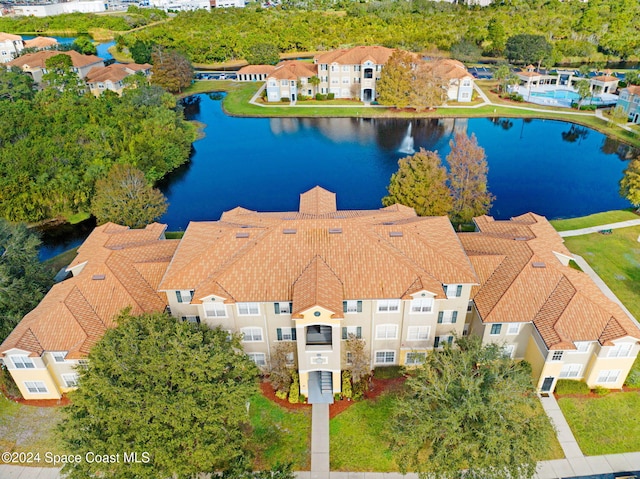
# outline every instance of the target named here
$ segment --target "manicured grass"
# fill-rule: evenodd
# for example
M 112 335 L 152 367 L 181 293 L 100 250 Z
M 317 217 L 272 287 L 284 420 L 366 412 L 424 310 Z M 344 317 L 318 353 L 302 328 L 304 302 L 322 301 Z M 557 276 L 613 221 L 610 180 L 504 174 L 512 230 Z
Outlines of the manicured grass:
M 570 251 L 583 257 L 636 318 L 640 318 L 640 244 L 637 240 L 640 234 L 640 227 L 632 227 L 628 228 L 614 229 L 611 235 L 592 234 L 565 238 L 565 244 Z
M 42 263 L 48 268 L 49 268 L 53 275 L 57 274 L 60 269 L 69 265 L 73 260 L 76 257 L 78 248 L 74 248 L 67 251 L 45 261 Z
M 238 89 L 242 84 L 229 80 L 199 80 L 193 82 L 190 86 L 177 96 L 181 98 L 201 93 L 232 91 Z M 249 95 L 248 101 L 251 97 Z
M 282 463 L 293 462 L 293 470 L 310 470 L 310 442 L 311 424 L 310 409 L 295 411 L 289 411 L 272 402 L 261 394 L 257 394 L 250 399 L 250 420 L 253 428 L 252 437 L 250 441 L 251 449 L 255 454 L 254 466 L 259 471 L 273 466 L 278 462 Z
M 596 455 L 611 454 L 640 451 L 640 398 L 640 392 L 616 392 L 603 397 L 591 398 L 575 398 L 561 397 L 558 401 L 561 409 L 571 428 L 582 451 L 587 455 Z
M 356 403 L 330 421 L 330 466 L 331 470 L 356 472 L 363 471 L 390 472 L 399 471 L 399 466 L 395 461 L 389 448 L 389 442 L 385 436 L 395 399 L 395 393 L 385 393 L 377 398 Z
M 168 239 L 180 239 L 183 237 L 185 232 L 183 231 L 177 231 L 173 232 L 165 232 L 165 238 Z
M 576 218 L 555 220 L 549 221 L 557 231 L 565 231 L 602 225 L 629 220 L 640 219 L 640 216 L 637 215 L 630 210 L 614 210 Z
M 77 224 L 90 218 L 91 214 L 87 212 L 81 212 L 73 214 L 67 217 L 67 221 L 71 224 Z
M 44 462 L 44 453 L 49 452 L 56 454 L 60 454 L 64 452 L 60 447 L 60 439 L 57 435 L 56 427 L 62 417 L 62 410 L 57 407 L 38 407 L 21 405 L 13 402 L 0 395 L 0 447 L 3 451 L 40 453 L 41 462 L 29 464 L 33 466 L 47 467 L 49 465 Z

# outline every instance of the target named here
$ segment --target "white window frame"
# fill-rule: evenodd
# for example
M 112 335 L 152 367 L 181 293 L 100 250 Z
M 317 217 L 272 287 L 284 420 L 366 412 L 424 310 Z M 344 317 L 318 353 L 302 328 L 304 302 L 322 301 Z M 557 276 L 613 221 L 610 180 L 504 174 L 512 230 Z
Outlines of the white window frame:
M 54 352 L 51 353 L 51 354 L 55 363 L 64 363 L 65 361 L 66 352 L 58 351 Z
M 45 383 L 42 381 L 24 381 L 24 385 L 28 392 L 32 394 L 44 394 L 49 393 Z
M 430 326 L 409 326 L 407 330 L 407 341 L 420 341 L 429 340 L 430 336 Z
M 79 376 L 77 373 L 71 373 L 67 374 L 62 374 L 61 377 L 64 382 L 66 387 L 70 388 L 71 387 L 76 387 L 78 386 L 78 382 Z
M 557 350 L 552 352 L 551 361 L 555 361 L 554 362 L 558 361 L 562 361 L 564 356 L 564 351 L 560 350 L 561 351 L 558 351 Z
M 377 301 L 377 313 L 392 313 L 399 312 L 400 308 L 400 299 L 382 299 Z
M 406 353 L 405 360 L 405 364 L 408 365 L 418 365 L 423 364 L 426 360 L 426 352 L 418 352 L 410 351 Z M 423 359 L 420 361 L 416 361 L 415 356 L 419 356 Z M 410 360 L 410 356 L 413 356 L 413 359 Z
M 10 357 L 15 369 L 35 369 L 35 364 L 31 358 L 25 355 L 11 355 Z
M 258 366 L 266 366 L 266 357 L 265 353 L 257 352 L 249 352 L 251 353 L 247 353 L 247 354 L 252 361 Z
M 460 288 L 460 295 L 457 295 L 458 287 L 463 285 L 453 284 L 447 284 L 446 287 L 446 297 L 449 299 L 460 297 L 462 296 L 462 289 L 464 288 Z
M 263 342 L 264 338 L 262 328 L 258 327 L 246 327 L 241 329 L 240 331 L 243 336 L 242 338 L 242 342 Z
M 520 323 L 507 323 L 507 328 L 506 335 L 515 335 L 519 334 L 520 330 Z
M 442 322 L 438 324 L 453 324 L 453 317 L 455 310 L 443 310 L 442 313 Z
M 357 336 L 358 337 L 358 328 L 362 328 L 358 326 L 343 326 L 343 328 L 346 328 L 347 339 L 352 335 L 357 338 Z M 361 339 L 362 338 L 358 338 L 359 339 Z
M 392 350 L 380 350 L 375 352 L 375 364 L 384 365 L 395 364 L 396 362 L 396 351 Z M 380 360 L 379 360 L 379 355 L 384 355 L 381 362 Z M 387 359 L 390 354 L 391 356 L 391 361 L 387 360 Z
M 240 302 L 236 303 L 238 315 L 241 316 L 256 316 L 260 315 L 260 304 L 256 302 Z M 246 313 L 241 311 L 246 307 Z
M 194 290 L 177 290 L 176 293 L 176 299 L 178 303 L 183 304 L 189 304 L 193 298 L 192 291 Z M 178 301 L 178 294 L 180 295 L 180 299 Z
M 280 327 L 281 333 L 282 338 L 281 341 L 293 341 L 293 331 L 297 328 L 291 327 Z
M 210 301 L 203 303 L 204 314 L 205 318 L 227 318 L 227 311 L 226 306 L 223 302 L 219 301 Z M 208 306 L 213 306 L 215 310 L 211 311 L 207 309 Z M 214 312 L 211 315 L 210 312 Z
M 433 302 L 434 304 L 433 298 L 416 298 L 411 301 L 410 308 L 410 314 L 422 314 L 429 313 L 433 312 Z
M 598 375 L 597 383 L 614 383 L 618 381 L 621 370 L 601 370 Z
M 607 354 L 607 358 L 627 358 L 630 356 L 633 346 L 631 343 L 622 343 L 614 345 L 610 348 Z
M 515 345 L 513 344 L 504 344 L 502 350 L 503 348 L 504 355 L 512 359 L 514 355 L 515 351 Z
M 375 340 L 393 340 L 398 338 L 398 324 L 381 324 L 376 326 L 376 333 Z
M 492 336 L 499 336 L 502 332 L 502 323 L 492 323 L 490 327 L 489 335 Z M 493 332 L 494 330 L 495 327 L 497 330 L 497 332 Z
M 564 364 L 559 374 L 559 378 L 566 379 L 574 379 L 582 377 L 582 373 L 583 365 L 578 363 L 568 363 Z
M 291 366 L 295 365 L 295 356 L 294 352 L 287 352 L 285 356 L 285 363 L 287 366 Z
M 585 353 L 589 351 L 590 345 L 591 343 L 587 341 L 578 341 L 573 343 L 576 347 L 576 351 L 570 351 L 570 352 L 575 354 L 580 353 Z
M 279 313 L 277 314 L 283 314 L 290 315 L 291 313 L 291 303 L 287 301 L 283 302 L 278 302 Z
M 354 314 L 358 312 L 357 310 L 358 300 L 346 300 L 346 314 Z

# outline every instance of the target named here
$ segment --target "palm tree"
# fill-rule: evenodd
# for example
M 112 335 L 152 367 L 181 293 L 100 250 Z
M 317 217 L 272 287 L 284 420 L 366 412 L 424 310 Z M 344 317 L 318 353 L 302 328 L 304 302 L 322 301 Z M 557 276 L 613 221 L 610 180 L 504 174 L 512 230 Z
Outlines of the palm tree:
M 583 100 L 591 95 L 591 86 L 589 80 L 585 79 L 579 79 L 575 84 L 576 89 L 579 96 L 578 109 L 580 109 L 582 105 Z
M 313 88 L 314 93 L 318 93 L 317 88 L 320 83 L 320 80 L 318 76 L 313 76 L 309 78 L 308 82 Z

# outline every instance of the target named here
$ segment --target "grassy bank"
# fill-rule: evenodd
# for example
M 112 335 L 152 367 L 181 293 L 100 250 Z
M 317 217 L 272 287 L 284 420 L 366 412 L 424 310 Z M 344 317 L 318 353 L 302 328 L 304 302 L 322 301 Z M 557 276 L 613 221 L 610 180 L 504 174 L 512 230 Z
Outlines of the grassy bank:
M 614 229 L 611 235 L 592 234 L 565 238 L 565 244 L 569 250 L 582 256 L 636 318 L 640 318 L 640 244 L 637 240 L 640 235 L 640 227 L 629 227 L 631 228 Z
M 627 210 L 616 210 L 599 213 L 577 218 L 555 220 L 549 221 L 558 232 L 591 227 L 629 220 L 640 219 L 640 216 L 636 215 L 631 209 Z

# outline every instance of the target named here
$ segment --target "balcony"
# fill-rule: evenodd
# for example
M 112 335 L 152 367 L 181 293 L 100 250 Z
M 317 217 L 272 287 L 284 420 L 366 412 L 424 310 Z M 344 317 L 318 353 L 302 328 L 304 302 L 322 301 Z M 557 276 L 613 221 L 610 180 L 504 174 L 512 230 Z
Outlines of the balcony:
M 306 327 L 306 346 L 332 346 L 332 327 L 323 325 L 314 325 Z

